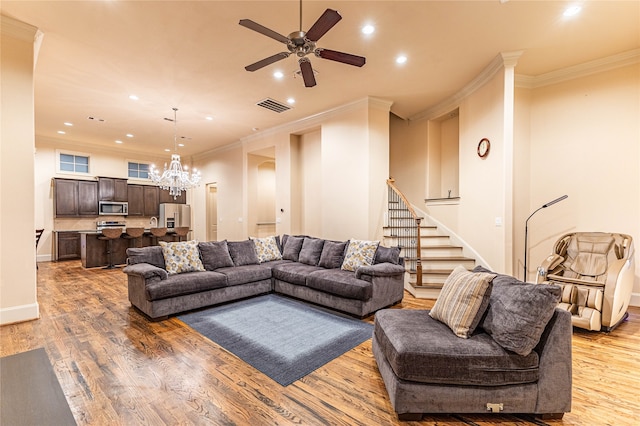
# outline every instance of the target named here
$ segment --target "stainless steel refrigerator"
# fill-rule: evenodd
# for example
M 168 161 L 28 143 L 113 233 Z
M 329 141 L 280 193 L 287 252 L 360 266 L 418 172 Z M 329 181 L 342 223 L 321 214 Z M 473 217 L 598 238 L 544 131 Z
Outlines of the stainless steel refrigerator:
M 168 228 L 168 230 L 179 227 L 190 227 L 190 222 L 191 216 L 190 205 L 184 204 L 162 203 L 160 206 L 160 222 L 159 226 Z

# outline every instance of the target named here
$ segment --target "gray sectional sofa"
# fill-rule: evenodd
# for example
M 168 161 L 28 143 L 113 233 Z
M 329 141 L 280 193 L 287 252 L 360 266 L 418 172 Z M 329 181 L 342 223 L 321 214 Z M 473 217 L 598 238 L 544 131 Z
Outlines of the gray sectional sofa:
M 343 263 L 348 251 L 350 241 L 334 241 L 304 236 L 283 235 L 282 239 L 276 237 L 277 251 L 261 251 L 256 248 L 260 240 L 205 242 L 196 243 L 201 265 L 194 272 L 168 273 L 163 247 L 157 246 L 127 249 L 127 265 L 122 271 L 127 274 L 129 299 L 132 305 L 154 320 L 166 319 L 170 315 L 208 306 L 268 293 L 273 291 L 358 316 L 364 317 L 380 309 L 401 302 L 403 295 L 405 270 L 399 248 L 377 247 L 374 257 L 370 263 L 356 268 L 352 271 L 343 269 Z

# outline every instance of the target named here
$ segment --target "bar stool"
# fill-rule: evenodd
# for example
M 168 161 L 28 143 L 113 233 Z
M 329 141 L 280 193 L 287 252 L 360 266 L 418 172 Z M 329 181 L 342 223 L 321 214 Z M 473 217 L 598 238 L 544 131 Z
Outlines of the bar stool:
M 167 228 L 165 227 L 159 228 L 161 227 L 158 227 L 154 228 L 150 228 L 150 231 L 152 235 L 152 245 L 158 245 L 158 238 L 161 237 L 165 236 L 167 232 Z
M 102 233 L 98 238 L 99 240 L 103 240 L 107 241 L 108 245 L 108 249 L 107 253 L 109 257 L 109 264 L 102 269 L 113 269 L 118 267 L 113 264 L 113 240 L 120 238 L 122 232 L 122 228 L 106 228 L 101 231 Z
M 127 227 L 124 233 L 123 238 L 130 240 L 129 247 L 138 247 L 142 244 L 138 244 L 138 240 L 143 236 L 144 232 L 144 228 L 140 227 Z
M 190 230 L 189 227 L 178 227 L 174 228 L 174 235 L 178 237 L 178 241 L 181 242 L 183 237 L 186 237 Z

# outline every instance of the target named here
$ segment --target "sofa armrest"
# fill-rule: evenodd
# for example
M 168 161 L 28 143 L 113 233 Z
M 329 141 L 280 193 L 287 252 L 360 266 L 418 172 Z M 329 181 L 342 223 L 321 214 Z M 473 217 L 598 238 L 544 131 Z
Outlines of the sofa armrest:
M 161 268 L 152 265 L 147 263 L 137 263 L 139 264 L 129 265 L 123 268 L 123 272 L 128 275 L 132 275 L 139 276 L 145 279 L 150 279 L 154 277 L 158 277 L 162 280 L 166 280 L 168 277 L 167 271 Z
M 403 266 L 385 262 L 384 263 L 374 264 L 376 265 L 364 266 L 358 267 L 355 272 L 358 279 L 363 279 L 367 280 L 367 275 L 369 278 L 378 277 L 391 277 L 400 275 L 404 275 L 405 269 Z

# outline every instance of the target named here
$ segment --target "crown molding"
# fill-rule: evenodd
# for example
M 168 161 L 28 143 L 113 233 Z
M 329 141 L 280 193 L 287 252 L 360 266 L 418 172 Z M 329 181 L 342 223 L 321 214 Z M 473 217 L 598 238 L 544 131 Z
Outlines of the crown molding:
M 533 89 L 555 84 L 578 78 L 611 70 L 635 64 L 640 63 L 640 49 L 635 49 L 614 55 L 598 59 L 573 66 L 553 71 L 535 76 L 520 75 L 516 74 L 515 79 L 515 86 L 517 87 Z
M 41 33 L 38 28 L 5 15 L 0 15 L 1 32 L 2 36 L 6 36 L 29 42 L 34 42 L 38 38 Z
M 485 84 L 497 73 L 502 69 L 515 67 L 523 51 L 516 51 L 512 52 L 504 52 L 499 54 L 472 80 L 459 91 L 449 98 L 424 111 L 409 117 L 409 121 L 415 121 L 434 118 L 446 113 L 458 107 L 462 100 L 470 95 Z

